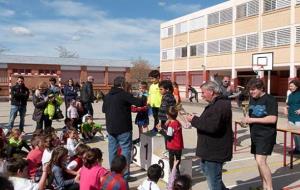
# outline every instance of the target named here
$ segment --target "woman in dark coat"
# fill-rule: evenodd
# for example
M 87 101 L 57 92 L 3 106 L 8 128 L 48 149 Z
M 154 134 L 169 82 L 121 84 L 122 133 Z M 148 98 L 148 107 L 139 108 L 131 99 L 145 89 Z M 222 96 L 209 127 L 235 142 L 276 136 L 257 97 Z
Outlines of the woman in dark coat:
M 73 79 L 69 79 L 68 82 L 69 83 L 65 85 L 63 89 L 64 98 L 66 110 L 66 116 L 67 114 L 67 109 L 69 105 L 71 100 L 76 100 L 78 91 L 78 89 L 79 88 L 75 87 Z

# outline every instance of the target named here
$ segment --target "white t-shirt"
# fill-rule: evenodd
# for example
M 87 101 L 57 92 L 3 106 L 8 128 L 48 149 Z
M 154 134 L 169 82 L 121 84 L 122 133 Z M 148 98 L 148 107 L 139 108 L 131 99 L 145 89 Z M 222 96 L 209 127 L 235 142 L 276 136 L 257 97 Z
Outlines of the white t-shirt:
M 28 179 L 19 177 L 9 177 L 9 180 L 13 183 L 14 189 L 19 190 L 39 190 L 39 186 L 38 183 L 35 183 Z
M 160 190 L 159 186 L 154 182 L 153 181 L 149 181 L 148 179 L 146 180 L 144 180 L 142 184 L 139 186 L 138 185 L 138 190 Z
M 51 158 L 53 150 L 50 151 L 49 149 L 45 149 L 42 156 L 42 162 L 43 166 L 44 164 L 49 162 Z
M 75 155 L 76 155 L 76 154 L 75 150 L 78 144 L 79 144 L 77 140 L 75 139 L 68 138 L 67 141 L 67 146 L 66 144 L 68 151 L 68 155 L 71 157 Z

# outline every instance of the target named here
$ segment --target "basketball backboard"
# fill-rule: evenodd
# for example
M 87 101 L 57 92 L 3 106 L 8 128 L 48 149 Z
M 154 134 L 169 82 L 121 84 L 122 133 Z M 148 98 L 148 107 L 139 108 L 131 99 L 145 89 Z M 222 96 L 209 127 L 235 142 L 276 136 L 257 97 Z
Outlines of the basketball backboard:
M 273 52 L 269 52 L 265 53 L 260 53 L 252 54 L 252 65 L 253 71 L 271 71 L 273 67 Z

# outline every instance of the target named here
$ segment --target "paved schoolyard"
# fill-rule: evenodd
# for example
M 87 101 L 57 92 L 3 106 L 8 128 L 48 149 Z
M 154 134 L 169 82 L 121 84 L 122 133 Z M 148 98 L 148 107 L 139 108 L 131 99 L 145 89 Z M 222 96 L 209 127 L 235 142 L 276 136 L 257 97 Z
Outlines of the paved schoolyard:
M 227 163 L 224 165 L 223 178 L 226 186 L 233 190 L 246 190 L 250 187 L 255 187 L 260 185 L 256 164 L 250 152 L 249 129 L 239 128 L 238 133 L 238 151 L 234 153 L 232 161 Z M 299 157 L 294 157 L 294 169 L 289 169 L 289 167 L 283 167 L 282 161 L 283 159 L 283 134 L 279 132 L 277 138 L 277 144 L 274 149 L 274 153 L 269 157 L 268 162 L 271 168 L 272 172 L 274 187 L 275 190 L 283 189 L 285 187 L 290 187 L 286 189 L 300 189 L 300 168 L 299 164 L 300 162 Z M 195 149 L 197 137 L 195 129 L 184 129 L 184 142 L 185 146 L 184 155 L 191 156 L 195 155 Z M 202 190 L 208 189 L 206 182 L 199 168 L 199 160 L 195 158 L 193 161 L 193 189 Z M 27 112 L 25 124 L 26 124 L 25 129 L 28 140 L 31 136 L 31 132 L 35 129 L 35 124 L 32 120 L 33 107 L 32 102 L 28 102 Z M 146 177 L 146 171 L 142 170 L 136 165 L 132 164 L 131 167 L 132 174 L 138 178 L 138 181 L 129 184 L 132 189 L 135 189 Z M 108 168 L 108 157 L 107 142 L 103 141 L 97 136 L 94 141 L 88 144 L 91 146 L 100 148 L 104 153 L 104 161 L 103 165 Z M 0 125 L 5 126 L 8 121 L 10 106 L 8 102 L 0 102 Z M 102 103 L 94 103 L 95 118 L 96 122 L 104 124 L 105 120 L 104 116 L 101 112 Z M 203 105 L 199 104 L 184 103 L 184 108 L 190 113 L 201 113 L 203 109 Z M 64 122 L 62 121 L 54 121 L 53 125 L 57 130 L 59 134 Z M 233 120 L 241 118 L 243 114 L 237 109 L 233 109 Z M 281 116 L 278 121 L 278 125 L 282 126 L 287 124 L 287 119 Z M 134 138 L 136 137 L 138 132 L 137 127 L 134 127 Z M 165 187 L 165 183 L 160 181 L 159 185 L 163 188 Z M 153 125 L 153 120 L 151 117 L 150 122 L 150 129 Z M 15 124 L 17 127 L 19 119 L 17 117 Z M 286 158 L 289 162 L 289 157 Z M 62 106 L 62 107 L 64 111 L 64 106 Z

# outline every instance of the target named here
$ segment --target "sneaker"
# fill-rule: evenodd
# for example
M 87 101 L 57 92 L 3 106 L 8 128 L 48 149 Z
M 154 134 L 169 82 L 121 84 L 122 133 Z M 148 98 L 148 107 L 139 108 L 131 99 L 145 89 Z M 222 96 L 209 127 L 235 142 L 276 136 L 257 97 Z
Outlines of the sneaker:
M 130 176 L 125 180 L 128 182 L 132 182 L 137 181 L 137 177 Z

